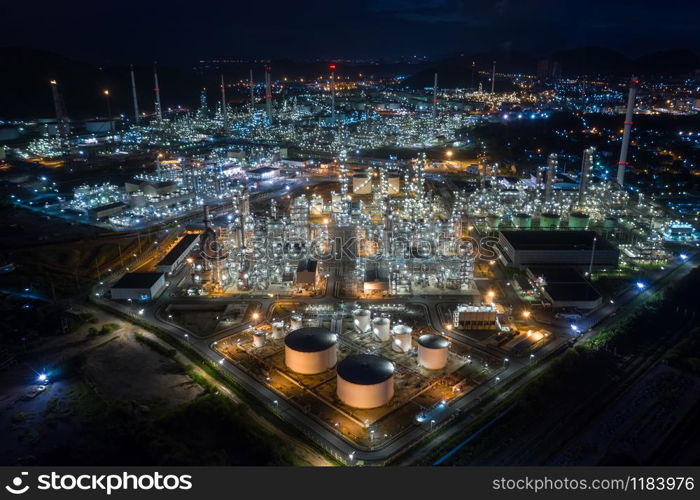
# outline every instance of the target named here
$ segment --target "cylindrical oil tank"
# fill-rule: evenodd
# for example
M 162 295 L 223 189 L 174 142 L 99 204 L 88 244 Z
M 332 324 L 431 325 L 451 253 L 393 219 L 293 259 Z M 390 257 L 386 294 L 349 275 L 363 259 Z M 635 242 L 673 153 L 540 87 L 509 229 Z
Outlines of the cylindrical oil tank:
M 449 341 L 443 336 L 432 334 L 423 334 L 418 339 L 418 363 L 423 367 L 430 370 L 440 370 L 446 367 L 448 356 Z
M 556 213 L 552 212 L 547 212 L 540 215 L 540 227 L 543 229 L 557 229 L 560 227 L 561 219 L 560 215 Z
M 285 363 L 288 368 L 295 372 L 303 374 L 316 374 L 321 373 L 335 366 L 337 359 L 337 336 L 325 328 L 317 327 L 307 327 L 291 331 L 285 338 Z
M 352 408 L 367 409 L 379 407 L 387 404 L 394 395 L 394 365 L 388 360 L 380 356 L 368 354 L 355 354 L 347 357 L 337 364 L 337 396 L 344 403 Z
M 532 224 L 532 218 L 530 214 L 524 213 L 517 213 L 513 218 L 513 225 L 518 228 L 522 229 L 526 229 L 531 228 Z
M 501 216 L 500 216 L 496 214 L 488 214 L 486 217 L 486 223 L 488 228 L 493 229 L 498 229 L 501 223 Z
M 355 309 L 352 313 L 353 320 L 353 324 L 357 330 L 363 333 L 370 330 L 370 326 L 371 314 L 369 310 L 365 309 Z
M 257 330 L 253 332 L 253 343 L 254 347 L 261 347 L 265 345 L 265 332 L 263 331 Z
M 393 327 L 392 332 L 392 350 L 399 352 L 406 352 L 410 351 L 411 347 L 411 339 L 412 327 L 402 324 L 398 324 Z
M 604 229 L 608 230 L 612 230 L 617 228 L 618 224 L 619 221 L 617 217 L 609 216 L 604 219 L 603 224 Z
M 302 316 L 297 314 L 293 314 L 290 318 L 290 331 L 295 330 L 302 328 L 303 324 L 303 320 Z
M 377 317 L 372 320 L 372 329 L 374 334 L 377 339 L 383 342 L 389 341 L 391 337 L 390 332 L 390 322 L 389 318 L 383 317 Z
M 280 339 L 284 338 L 285 335 L 284 322 L 280 321 L 277 321 L 272 323 L 272 338 L 275 339 Z
M 568 227 L 571 229 L 586 229 L 589 223 L 590 217 L 588 214 L 581 212 L 571 212 L 569 216 L 569 222 Z

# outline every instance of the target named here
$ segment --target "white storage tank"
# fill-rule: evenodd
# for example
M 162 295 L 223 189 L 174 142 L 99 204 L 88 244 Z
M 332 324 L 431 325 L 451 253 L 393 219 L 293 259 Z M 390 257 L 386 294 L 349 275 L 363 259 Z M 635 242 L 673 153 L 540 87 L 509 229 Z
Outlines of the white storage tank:
M 301 315 L 297 314 L 293 314 L 290 318 L 290 331 L 296 330 L 302 328 L 303 324 L 303 319 Z
M 344 403 L 354 408 L 369 409 L 386 405 L 394 395 L 394 366 L 392 362 L 380 356 L 368 354 L 355 354 L 347 357 L 337 364 L 337 396 Z
M 284 324 L 282 321 L 277 321 L 272 323 L 272 338 L 275 339 L 280 339 L 284 338 L 285 335 Z
M 369 310 L 365 309 L 356 309 L 352 312 L 353 322 L 354 326 L 358 331 L 362 333 L 366 332 L 370 330 L 370 326 L 371 314 Z
M 285 338 L 285 363 L 288 368 L 295 372 L 303 374 L 318 374 L 330 369 L 337 363 L 337 336 L 325 328 L 317 327 L 307 327 L 291 331 Z
M 390 324 L 390 319 L 383 317 L 377 317 L 372 320 L 372 329 L 374 334 L 377 339 L 383 342 L 389 341 L 391 339 Z
M 402 324 L 398 324 L 393 327 L 392 332 L 392 350 L 399 352 L 406 352 L 410 351 L 411 347 L 411 339 L 412 327 Z
M 253 343 L 254 347 L 263 347 L 265 344 L 265 332 L 263 331 L 257 330 L 253 332 Z
M 447 363 L 448 356 L 449 342 L 445 337 L 433 334 L 423 334 L 418 339 L 418 364 L 429 370 L 439 370 L 444 369 Z

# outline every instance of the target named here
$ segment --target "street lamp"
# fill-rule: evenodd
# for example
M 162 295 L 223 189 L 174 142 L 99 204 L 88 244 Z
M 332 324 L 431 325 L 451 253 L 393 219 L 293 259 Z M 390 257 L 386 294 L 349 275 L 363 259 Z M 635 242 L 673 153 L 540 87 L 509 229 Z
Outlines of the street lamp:
M 110 92 L 107 88 L 103 92 L 106 97 L 107 105 L 107 111 L 108 117 L 107 115 L 109 130 L 110 135 L 112 132 L 112 120 L 111 105 Z
M 529 319 L 531 315 L 531 312 L 528 310 L 524 310 L 522 313 L 523 318 L 525 319 Z

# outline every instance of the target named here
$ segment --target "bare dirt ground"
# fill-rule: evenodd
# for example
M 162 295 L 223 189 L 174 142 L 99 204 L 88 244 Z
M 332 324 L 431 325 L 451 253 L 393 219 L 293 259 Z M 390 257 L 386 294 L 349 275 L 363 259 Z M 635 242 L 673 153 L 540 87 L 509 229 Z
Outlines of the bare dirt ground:
M 97 391 L 104 397 L 111 400 L 132 400 L 139 404 L 147 405 L 155 403 L 173 406 L 190 401 L 202 392 L 202 388 L 185 374 L 177 362 L 163 356 L 136 340 L 133 331 L 125 331 L 117 336 L 110 342 L 91 352 L 84 364 L 84 374 L 94 385 Z

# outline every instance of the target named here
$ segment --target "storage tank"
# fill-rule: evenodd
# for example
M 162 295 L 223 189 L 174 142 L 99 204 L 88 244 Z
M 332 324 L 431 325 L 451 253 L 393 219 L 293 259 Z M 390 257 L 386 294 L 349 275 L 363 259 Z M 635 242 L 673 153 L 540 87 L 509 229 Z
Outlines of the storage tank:
M 527 229 L 531 228 L 532 224 L 532 218 L 530 214 L 524 213 L 517 213 L 513 218 L 513 225 L 518 228 L 523 229 Z
M 568 225 L 570 229 L 584 229 L 588 226 L 590 218 L 588 214 L 581 212 L 572 212 L 569 216 L 569 223 Z
M 355 309 L 352 313 L 353 320 L 353 324 L 357 330 L 362 333 L 366 332 L 370 330 L 370 326 L 371 314 L 369 310 L 365 309 Z
M 619 221 L 617 217 L 609 216 L 604 219 L 603 224 L 604 229 L 608 230 L 612 230 L 617 228 L 618 224 Z
M 392 350 L 399 352 L 406 352 L 410 351 L 411 347 L 411 338 L 412 328 L 409 326 L 401 324 L 398 324 L 393 327 L 392 332 Z
M 284 338 L 285 335 L 284 324 L 282 321 L 272 322 L 272 338 L 275 339 L 280 339 Z
M 440 370 L 446 367 L 448 356 L 449 341 L 443 336 L 432 334 L 425 334 L 418 337 L 418 364 L 429 370 Z
M 545 229 L 559 229 L 561 221 L 561 217 L 559 214 L 552 212 L 548 212 L 540 214 L 540 228 Z
M 501 216 L 500 216 L 496 214 L 488 214 L 486 218 L 486 223 L 488 228 L 492 229 L 496 229 L 500 226 L 501 220 Z
M 337 336 L 325 328 L 317 327 L 307 327 L 291 331 L 285 338 L 285 363 L 288 368 L 295 372 L 303 374 L 317 374 L 326 371 L 335 366 L 337 359 Z
M 390 330 L 390 319 L 383 317 L 377 317 L 372 320 L 372 329 L 374 334 L 377 339 L 383 342 L 389 341 L 391 337 Z
M 355 354 L 347 357 L 337 364 L 337 396 L 343 403 L 354 408 L 369 409 L 385 405 L 390 401 L 394 394 L 394 365 L 388 360 L 380 356 L 368 354 Z
M 253 332 L 253 343 L 254 347 L 263 347 L 265 344 L 265 332 L 263 331 L 257 330 Z
M 302 316 L 297 314 L 293 314 L 290 318 L 290 331 L 295 330 L 302 328 L 303 324 L 303 320 Z

